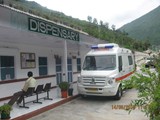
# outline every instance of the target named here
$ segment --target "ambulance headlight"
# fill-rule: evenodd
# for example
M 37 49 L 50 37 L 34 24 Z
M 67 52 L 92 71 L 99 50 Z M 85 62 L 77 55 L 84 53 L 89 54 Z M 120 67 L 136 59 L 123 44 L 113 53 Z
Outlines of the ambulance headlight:
M 78 83 L 81 83 L 82 81 L 82 77 L 80 76 L 78 76 Z
M 108 80 L 108 84 L 113 84 L 115 80 L 114 78 L 109 78 Z

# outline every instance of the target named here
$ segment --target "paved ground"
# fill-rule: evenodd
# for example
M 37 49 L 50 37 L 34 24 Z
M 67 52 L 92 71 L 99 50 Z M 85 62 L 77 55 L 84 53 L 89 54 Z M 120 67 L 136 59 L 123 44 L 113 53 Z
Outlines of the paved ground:
M 128 112 L 119 108 L 119 109 L 114 106 L 124 105 L 122 106 L 124 106 L 129 104 L 131 100 L 135 99 L 137 95 L 137 94 L 136 90 L 132 89 L 131 90 L 127 90 L 124 94 L 121 100 L 117 101 L 110 98 L 102 97 L 91 97 L 84 99 L 83 99 L 80 97 L 68 103 L 64 104 L 60 106 L 45 112 L 39 115 L 29 119 L 30 120 L 118 120 L 149 120 L 148 118 L 143 115 L 145 114 L 141 112 L 140 109 L 137 108 L 130 113 L 132 114 L 128 114 Z

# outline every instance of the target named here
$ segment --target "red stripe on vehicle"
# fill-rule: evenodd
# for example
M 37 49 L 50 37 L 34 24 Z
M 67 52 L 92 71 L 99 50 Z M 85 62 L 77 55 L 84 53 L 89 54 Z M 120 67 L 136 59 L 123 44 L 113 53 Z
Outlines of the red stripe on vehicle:
M 134 71 L 131 72 L 125 75 L 115 79 L 117 80 L 115 81 L 119 81 L 124 79 L 134 73 Z

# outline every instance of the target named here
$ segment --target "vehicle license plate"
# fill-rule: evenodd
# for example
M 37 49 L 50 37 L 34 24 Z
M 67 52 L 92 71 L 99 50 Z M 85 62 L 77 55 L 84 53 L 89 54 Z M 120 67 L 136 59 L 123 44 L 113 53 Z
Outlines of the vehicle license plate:
M 86 90 L 91 91 L 98 91 L 98 89 L 96 88 L 86 88 Z

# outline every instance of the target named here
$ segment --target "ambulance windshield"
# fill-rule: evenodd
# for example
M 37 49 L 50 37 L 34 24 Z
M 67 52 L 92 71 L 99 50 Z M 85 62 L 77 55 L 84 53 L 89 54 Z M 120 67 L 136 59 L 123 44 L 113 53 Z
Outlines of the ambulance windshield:
M 83 70 L 103 70 L 101 71 L 106 70 L 114 70 L 116 67 L 116 55 L 101 55 L 97 56 L 86 56 L 83 67 Z

